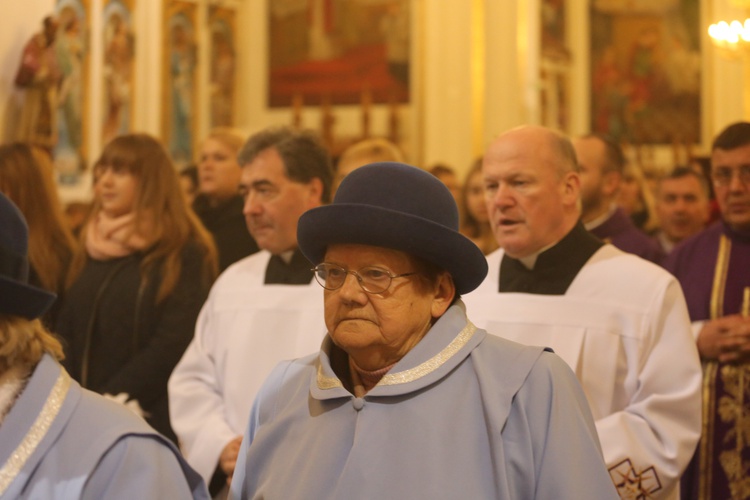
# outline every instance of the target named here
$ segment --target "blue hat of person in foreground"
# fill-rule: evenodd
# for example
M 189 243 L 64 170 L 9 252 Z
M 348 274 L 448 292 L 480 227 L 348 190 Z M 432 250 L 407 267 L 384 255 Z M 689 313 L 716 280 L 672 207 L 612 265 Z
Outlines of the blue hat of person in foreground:
M 28 251 L 28 227 L 24 218 L 20 211 L 4 194 L 0 192 L 0 313 L 32 319 L 40 317 L 54 302 L 56 295 L 50 292 L 30 285 L 28 281 L 29 272 Z
M 430 262 L 452 275 L 458 293 L 463 294 L 474 290 L 485 278 L 488 268 L 485 256 L 473 242 L 458 232 L 459 216 L 456 204 L 448 188 L 438 179 L 429 173 L 416 167 L 396 162 L 380 162 L 359 167 L 344 178 L 331 204 L 309 210 L 300 217 L 298 228 L 298 246 L 309 262 L 317 264 L 323 261 L 327 247 L 331 244 L 362 244 L 399 250 Z

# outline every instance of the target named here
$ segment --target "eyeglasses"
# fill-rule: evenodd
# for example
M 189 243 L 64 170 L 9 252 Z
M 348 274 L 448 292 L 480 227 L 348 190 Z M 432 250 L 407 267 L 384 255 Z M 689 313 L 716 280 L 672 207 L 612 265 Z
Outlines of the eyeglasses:
M 385 292 L 390 286 L 393 279 L 419 274 L 414 272 L 399 274 L 393 274 L 387 270 L 377 267 L 365 267 L 357 271 L 350 271 L 340 266 L 329 263 L 322 263 L 311 269 L 314 273 L 316 280 L 324 289 L 331 290 L 335 290 L 341 288 L 346 280 L 347 274 L 351 274 L 355 276 L 361 288 L 366 292 L 372 294 L 377 294 Z
M 740 181 L 746 185 L 750 185 L 750 165 L 743 165 L 737 169 L 733 169 L 726 167 L 720 167 L 715 169 L 712 173 L 712 177 L 716 186 L 726 186 L 730 185 L 736 172 Z

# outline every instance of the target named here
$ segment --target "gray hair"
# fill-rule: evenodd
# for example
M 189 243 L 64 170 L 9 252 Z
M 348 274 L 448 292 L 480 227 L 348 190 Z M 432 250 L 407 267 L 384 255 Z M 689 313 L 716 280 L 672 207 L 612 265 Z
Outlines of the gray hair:
M 274 148 L 283 161 L 286 176 L 293 181 L 305 184 L 315 178 L 321 179 L 323 187 L 321 199 L 323 203 L 330 203 L 333 174 L 330 156 L 318 137 L 314 132 L 296 130 L 289 127 L 271 127 L 263 130 L 251 136 L 238 153 L 238 163 L 243 167 L 251 162 L 262 152 L 270 148 Z

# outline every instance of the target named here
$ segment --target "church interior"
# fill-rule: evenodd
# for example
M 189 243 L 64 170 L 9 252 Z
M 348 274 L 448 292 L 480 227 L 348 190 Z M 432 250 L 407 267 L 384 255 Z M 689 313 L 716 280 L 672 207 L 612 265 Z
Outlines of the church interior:
M 131 131 L 147 132 L 171 144 L 176 165 L 193 163 L 196 146 L 212 127 L 228 124 L 249 134 L 270 125 L 292 125 L 319 131 L 334 154 L 361 137 L 388 137 L 400 145 L 410 163 L 424 167 L 444 163 L 462 175 L 494 136 L 517 125 L 536 124 L 557 128 L 572 136 L 593 132 L 612 133 L 645 168 L 666 169 L 706 153 L 711 137 L 727 124 L 750 117 L 750 34 L 733 44 L 709 36 L 709 25 L 747 18 L 750 6 L 746 0 L 694 0 L 651 2 L 640 0 L 477 0 L 445 1 L 421 0 L 159 0 L 37 0 L 5 3 L 5 12 L 14 22 L 0 33 L 0 138 L 5 142 L 15 139 L 26 92 L 14 82 L 25 43 L 41 30 L 44 17 L 56 13 L 65 25 L 58 28 L 58 42 L 65 42 L 73 68 L 65 89 L 78 117 L 63 133 L 68 149 L 56 144 L 54 153 L 62 199 L 69 201 L 87 197 L 90 191 L 89 168 L 112 133 Z M 62 103 L 57 120 L 65 121 Z M 386 25 L 389 16 L 400 21 Z

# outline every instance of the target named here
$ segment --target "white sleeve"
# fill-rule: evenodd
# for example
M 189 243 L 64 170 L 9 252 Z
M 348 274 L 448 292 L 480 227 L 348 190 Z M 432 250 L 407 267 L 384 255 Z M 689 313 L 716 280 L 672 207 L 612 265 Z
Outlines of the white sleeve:
M 624 484 L 632 480 L 652 484 L 644 486 L 647 490 L 658 488 L 649 498 L 659 499 L 673 495 L 683 471 L 691 459 L 701 432 L 701 387 L 702 373 L 697 349 L 693 336 L 684 297 L 676 280 L 671 279 L 666 285 L 655 291 L 655 297 L 643 298 L 650 301 L 648 312 L 641 324 L 632 327 L 646 329 L 638 353 L 636 390 L 624 409 L 600 419 L 596 423 L 606 461 L 616 484 L 621 483 L 621 493 L 628 487 L 632 489 L 637 484 Z
M 218 464 L 222 449 L 237 436 L 226 419 L 225 403 L 222 385 L 223 375 L 216 363 L 212 347 L 215 343 L 215 337 L 221 333 L 217 331 L 212 320 L 214 294 L 212 293 L 204 305 L 197 320 L 194 337 L 170 378 L 168 386 L 170 421 L 179 441 L 180 448 L 187 461 L 203 478 L 208 484 Z
M 708 321 L 706 320 L 702 320 L 700 321 L 694 321 L 691 325 L 693 338 L 696 343 L 700 334 L 700 333 L 705 325 Z

